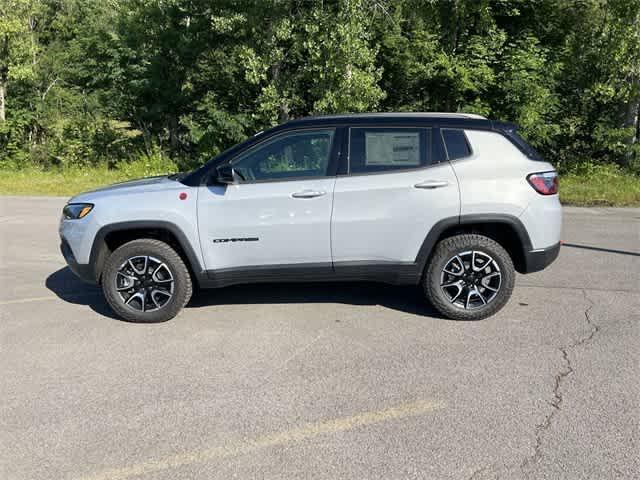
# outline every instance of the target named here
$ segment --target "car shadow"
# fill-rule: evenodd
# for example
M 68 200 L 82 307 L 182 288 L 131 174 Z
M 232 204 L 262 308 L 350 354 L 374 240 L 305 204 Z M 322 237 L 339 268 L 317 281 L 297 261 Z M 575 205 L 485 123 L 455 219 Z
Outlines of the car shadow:
M 89 306 L 94 311 L 108 318 L 120 320 L 111 309 L 104 298 L 100 287 L 88 284 L 83 282 L 74 275 L 68 267 L 64 267 L 51 274 L 46 278 L 45 285 L 48 289 L 61 299 L 69 303 Z
M 315 303 L 338 303 L 352 305 L 377 305 L 404 313 L 444 319 L 432 306 L 425 301 L 421 289 L 417 286 L 396 286 L 372 283 L 352 282 L 338 283 L 276 283 L 240 285 L 211 290 L 197 290 L 186 308 L 195 309 L 220 305 L 250 305 L 273 304 Z M 69 303 L 89 306 L 95 312 L 109 318 L 120 320 L 113 312 L 105 301 L 100 288 L 80 281 L 67 266 L 49 275 L 45 282 L 46 287 L 61 299 Z
M 619 254 L 623 255 L 636 256 L 640 257 L 640 253 L 631 251 L 621 250 L 601 247 L 591 246 L 571 243 L 563 242 L 562 246 L 564 247 L 582 249 L 601 252 Z

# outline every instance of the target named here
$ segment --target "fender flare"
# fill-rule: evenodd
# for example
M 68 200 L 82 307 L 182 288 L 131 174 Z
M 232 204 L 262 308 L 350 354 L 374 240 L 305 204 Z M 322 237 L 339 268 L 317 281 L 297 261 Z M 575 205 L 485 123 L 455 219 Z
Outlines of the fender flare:
M 158 220 L 141 220 L 139 221 L 132 221 L 118 222 L 105 225 L 99 229 L 94 238 L 89 259 L 89 263 L 92 267 L 93 273 L 92 275 L 97 284 L 100 278 L 104 264 L 110 252 L 105 240 L 108 234 L 116 232 L 139 230 L 154 230 L 167 231 L 173 235 L 187 258 L 188 266 L 198 280 L 204 276 L 204 270 L 196 253 L 188 239 L 180 227 L 171 222 Z
M 515 216 L 508 214 L 468 214 L 452 217 L 448 217 L 437 222 L 428 233 L 419 251 L 415 261 L 418 267 L 419 272 L 423 272 L 427 262 L 440 236 L 448 229 L 467 225 L 488 224 L 505 224 L 512 228 L 516 233 L 520 241 L 523 255 L 532 250 L 532 246 L 530 238 L 526 229 L 521 221 Z

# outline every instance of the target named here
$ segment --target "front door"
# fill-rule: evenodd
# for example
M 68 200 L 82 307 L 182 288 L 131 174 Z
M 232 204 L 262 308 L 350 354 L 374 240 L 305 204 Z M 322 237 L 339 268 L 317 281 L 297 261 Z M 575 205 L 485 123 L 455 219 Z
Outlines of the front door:
M 198 215 L 199 233 L 206 269 L 212 273 L 232 269 L 242 273 L 278 271 L 288 266 L 331 269 L 330 223 L 335 179 L 329 167 L 335 154 L 335 129 L 312 129 L 286 132 L 267 139 L 231 160 L 232 165 L 241 178 L 237 184 L 203 186 L 198 196 Z

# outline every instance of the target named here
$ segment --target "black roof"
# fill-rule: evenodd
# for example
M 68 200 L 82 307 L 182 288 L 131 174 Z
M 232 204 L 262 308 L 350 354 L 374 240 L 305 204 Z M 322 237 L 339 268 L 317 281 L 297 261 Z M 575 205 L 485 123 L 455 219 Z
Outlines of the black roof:
M 506 124 L 494 121 L 481 116 L 468 113 L 451 113 L 429 112 L 418 113 L 406 112 L 390 112 L 388 113 L 361 113 L 307 117 L 291 120 L 272 128 L 267 131 L 273 133 L 291 128 L 335 125 L 366 125 L 421 126 L 435 125 L 443 127 L 462 128 L 470 128 L 482 130 L 492 130 L 505 128 Z

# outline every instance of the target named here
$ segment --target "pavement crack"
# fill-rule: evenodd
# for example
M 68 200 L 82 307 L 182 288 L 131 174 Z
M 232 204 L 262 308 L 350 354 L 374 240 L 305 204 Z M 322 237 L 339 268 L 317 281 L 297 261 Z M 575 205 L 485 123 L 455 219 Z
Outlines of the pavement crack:
M 558 348 L 562 356 L 563 365 L 560 369 L 554 376 L 553 397 L 548 403 L 552 407 L 542 422 L 536 426 L 535 433 L 535 442 L 533 455 L 525 458 L 520 466 L 522 472 L 527 476 L 525 469 L 538 462 L 542 457 L 543 437 L 552 425 L 555 417 L 561 410 L 564 399 L 561 389 L 562 383 L 567 377 L 575 372 L 569 354 L 574 348 L 579 347 L 592 340 L 600 328 L 593 320 L 591 316 L 591 311 L 594 306 L 594 302 L 588 297 L 586 290 L 582 290 L 585 300 L 589 303 L 584 312 L 585 321 L 589 327 L 589 332 L 567 345 L 561 346 Z
M 590 341 L 594 336 L 600 329 L 600 328 L 593 320 L 590 313 L 592 308 L 594 307 L 594 302 L 589 298 L 585 289 L 582 290 L 582 291 L 586 301 L 589 302 L 589 306 L 585 310 L 584 314 L 586 322 L 590 326 L 591 330 L 589 334 L 582 340 L 577 342 L 573 347 L 578 346 Z

